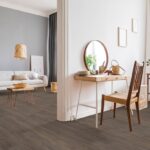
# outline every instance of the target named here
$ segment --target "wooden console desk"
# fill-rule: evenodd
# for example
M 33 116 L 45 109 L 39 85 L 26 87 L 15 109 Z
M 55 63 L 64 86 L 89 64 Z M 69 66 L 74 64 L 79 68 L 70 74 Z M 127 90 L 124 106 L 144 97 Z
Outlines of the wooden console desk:
M 79 94 L 77 107 L 76 114 L 76 120 L 77 118 L 77 117 L 79 105 L 86 107 L 92 108 L 96 110 L 96 128 L 98 128 L 98 105 L 99 107 L 98 100 L 98 83 L 100 82 L 104 82 L 111 81 L 112 85 L 111 83 L 112 87 L 111 85 L 112 90 L 111 88 L 112 92 L 113 92 L 113 81 L 125 80 L 128 88 L 128 81 L 127 83 L 128 76 L 124 75 L 95 75 L 83 76 L 75 75 L 74 78 L 76 80 L 82 81 L 80 83 L 80 89 Z M 84 104 L 81 104 L 80 101 L 80 97 L 82 89 L 82 82 L 95 82 L 96 86 L 96 105 L 95 107 Z

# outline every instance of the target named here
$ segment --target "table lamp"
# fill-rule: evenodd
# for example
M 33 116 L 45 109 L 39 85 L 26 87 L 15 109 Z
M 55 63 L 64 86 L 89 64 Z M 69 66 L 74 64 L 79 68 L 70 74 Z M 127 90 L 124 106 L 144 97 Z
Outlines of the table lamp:
M 27 49 L 26 45 L 22 44 L 16 44 L 15 48 L 15 52 L 14 57 L 17 58 L 22 59 L 26 59 L 27 57 Z

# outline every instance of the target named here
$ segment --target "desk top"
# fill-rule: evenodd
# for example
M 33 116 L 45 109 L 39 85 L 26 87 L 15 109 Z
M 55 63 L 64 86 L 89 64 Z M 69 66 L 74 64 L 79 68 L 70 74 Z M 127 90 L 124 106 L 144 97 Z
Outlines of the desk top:
M 84 81 L 97 82 L 101 82 L 112 81 L 123 80 L 127 80 L 129 76 L 125 75 L 93 75 L 83 76 L 75 75 L 74 78 L 76 80 Z

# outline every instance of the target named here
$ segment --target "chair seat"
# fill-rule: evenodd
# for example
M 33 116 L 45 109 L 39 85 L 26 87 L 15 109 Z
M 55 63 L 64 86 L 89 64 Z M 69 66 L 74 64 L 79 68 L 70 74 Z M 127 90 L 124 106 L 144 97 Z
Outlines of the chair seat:
M 104 95 L 104 100 L 112 102 L 126 105 L 127 101 L 127 99 L 128 93 L 124 92 L 125 93 L 119 93 L 118 92 L 108 95 Z M 130 104 L 137 102 L 136 91 L 132 93 L 132 98 L 131 96 Z

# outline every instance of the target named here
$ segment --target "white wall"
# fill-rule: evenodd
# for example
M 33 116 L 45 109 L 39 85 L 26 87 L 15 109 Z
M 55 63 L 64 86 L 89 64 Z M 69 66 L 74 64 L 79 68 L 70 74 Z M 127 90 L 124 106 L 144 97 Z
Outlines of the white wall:
M 109 66 L 112 59 L 117 59 L 120 63 L 120 65 L 124 67 L 129 75 L 131 74 L 132 67 L 134 60 L 143 61 L 145 56 L 145 34 L 146 12 L 146 0 L 68 0 L 68 6 L 67 4 L 68 11 L 66 17 L 67 21 L 68 33 L 67 31 L 68 37 L 67 39 L 68 47 L 66 51 L 67 55 L 67 65 L 66 63 L 67 71 L 67 75 L 65 79 L 67 78 L 68 82 L 68 92 L 67 99 L 62 101 L 69 100 L 66 107 L 67 113 L 70 118 L 75 115 L 76 107 L 79 91 L 79 83 L 73 79 L 73 75 L 80 70 L 85 70 L 83 59 L 83 55 L 84 49 L 87 43 L 91 40 L 99 40 L 103 42 L 106 46 L 108 50 L 109 56 Z M 95 105 L 95 85 L 92 83 L 85 83 L 83 89 L 81 97 L 84 103 Z M 117 46 L 117 29 L 119 26 L 128 29 L 128 44 L 127 48 L 122 48 Z M 108 82 L 99 84 L 99 104 L 101 100 L 101 94 L 104 93 L 106 94 L 111 92 L 110 85 L 112 85 Z M 94 114 L 94 111 L 90 109 L 80 107 L 79 112 L 79 118 Z M 131 19 L 135 17 L 138 21 L 138 33 L 136 34 L 131 32 Z M 115 84 L 115 89 L 125 88 L 125 82 L 121 81 L 116 83 Z M 107 104 L 105 110 L 111 109 L 111 104 Z M 65 119 L 69 121 L 69 118 Z
M 150 0 L 147 0 L 147 26 L 146 39 L 146 60 L 150 59 Z M 149 72 L 150 72 L 150 67 L 148 66 L 147 65 L 146 71 Z

